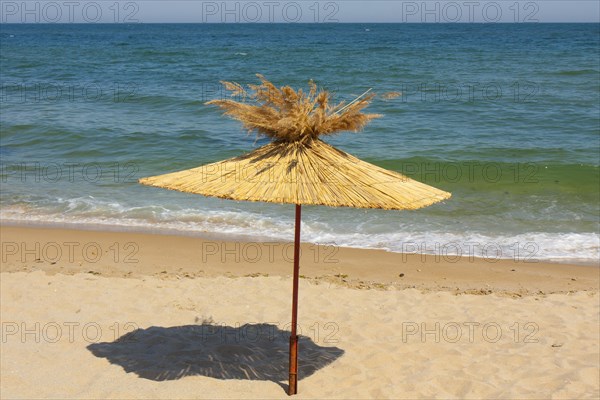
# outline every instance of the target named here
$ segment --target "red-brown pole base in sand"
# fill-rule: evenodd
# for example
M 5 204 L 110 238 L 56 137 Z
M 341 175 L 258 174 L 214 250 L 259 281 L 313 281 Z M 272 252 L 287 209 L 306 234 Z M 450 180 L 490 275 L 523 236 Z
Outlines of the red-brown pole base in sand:
M 289 361 L 290 365 L 289 380 L 288 395 L 293 395 L 297 393 L 297 349 L 298 337 L 296 336 L 294 337 L 290 336 L 290 346 Z
M 297 393 L 297 366 L 298 344 L 298 338 L 296 333 L 297 321 L 298 291 L 299 269 L 300 243 L 301 208 L 302 207 L 298 203 L 295 210 L 295 230 L 294 253 L 293 293 L 292 304 L 292 317 L 290 341 L 289 362 L 289 378 L 288 395 L 293 395 Z

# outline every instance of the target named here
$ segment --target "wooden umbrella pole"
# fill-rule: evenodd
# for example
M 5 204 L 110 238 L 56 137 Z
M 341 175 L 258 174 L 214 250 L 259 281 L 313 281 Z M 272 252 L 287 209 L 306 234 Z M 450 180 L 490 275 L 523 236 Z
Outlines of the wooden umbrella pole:
M 298 290 L 299 270 L 300 244 L 301 210 L 301 205 L 296 204 L 295 213 L 295 228 L 294 251 L 294 262 L 293 285 L 292 314 L 289 360 L 289 378 L 288 395 L 292 395 L 297 393 L 297 362 L 298 348 L 297 325 Z

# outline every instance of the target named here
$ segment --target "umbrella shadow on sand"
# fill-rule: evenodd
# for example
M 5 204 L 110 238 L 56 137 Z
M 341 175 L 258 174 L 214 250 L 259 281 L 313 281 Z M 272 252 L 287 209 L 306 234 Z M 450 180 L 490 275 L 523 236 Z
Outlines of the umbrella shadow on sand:
M 132 372 L 143 378 L 156 381 L 175 380 L 187 376 L 200 375 L 220 379 L 266 380 L 276 382 L 285 389 L 287 385 L 281 383 L 288 380 L 289 346 L 289 331 L 280 330 L 275 324 L 247 324 L 236 327 L 204 323 L 200 325 L 190 325 L 171 327 L 150 327 L 146 329 L 138 329 L 122 336 L 113 342 L 94 343 L 87 347 L 95 356 L 107 358 L 110 363 L 120 365 L 127 373 Z M 307 377 L 330 364 L 344 354 L 344 350 L 334 347 L 321 347 L 306 336 L 299 336 L 300 351 L 298 364 L 299 379 Z

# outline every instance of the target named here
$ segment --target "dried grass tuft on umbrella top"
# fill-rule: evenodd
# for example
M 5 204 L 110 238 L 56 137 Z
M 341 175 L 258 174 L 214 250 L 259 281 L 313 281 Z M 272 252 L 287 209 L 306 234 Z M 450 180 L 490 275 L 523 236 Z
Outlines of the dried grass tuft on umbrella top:
M 214 100 L 207 103 L 217 105 L 225 110 L 224 114 L 240 121 L 249 132 L 254 132 L 280 142 L 295 142 L 306 143 L 316 139 L 321 135 L 329 135 L 338 133 L 342 131 L 360 131 L 370 120 L 382 116 L 377 114 L 366 114 L 361 112 L 375 95 L 369 94 L 347 105 L 343 101 L 335 106 L 330 105 L 330 93 L 324 90 L 318 91 L 317 86 L 313 81 L 309 82 L 310 91 L 306 93 L 301 89 L 296 91 L 288 85 L 279 88 L 258 73 L 261 85 L 248 85 L 252 92 L 248 92 L 240 84 L 233 82 L 222 82 L 226 89 L 231 91 L 232 96 L 240 96 L 244 99 L 248 98 L 255 101 L 257 105 L 231 100 Z

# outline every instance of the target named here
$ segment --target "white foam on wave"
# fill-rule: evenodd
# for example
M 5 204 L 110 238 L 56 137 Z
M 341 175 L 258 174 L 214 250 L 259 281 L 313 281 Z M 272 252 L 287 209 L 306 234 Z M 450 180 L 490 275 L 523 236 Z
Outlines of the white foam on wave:
M 348 225 L 338 226 L 332 221 L 304 218 L 302 226 L 302 241 L 346 247 L 381 249 L 393 252 L 428 254 L 434 254 L 449 260 L 456 256 L 479 257 L 490 259 L 540 260 L 597 264 L 600 257 L 600 234 L 593 232 L 586 233 L 560 232 L 530 232 L 513 235 L 489 233 L 454 232 L 438 230 L 423 231 L 414 229 L 409 225 L 399 230 L 390 229 L 366 233 L 361 228 L 366 222 L 356 222 L 355 229 L 349 230 Z M 270 216 L 255 212 L 212 209 L 177 208 L 171 209 L 159 206 L 125 207 L 116 202 L 100 202 L 90 196 L 74 199 L 64 199 L 60 208 L 51 211 L 21 204 L 4 207 L 0 210 L 0 221 L 19 224 L 31 223 L 106 227 L 108 229 L 135 230 L 228 238 L 263 241 L 291 241 L 293 237 L 293 220 L 288 216 Z
M 359 232 L 351 233 L 336 233 L 332 232 L 314 235 L 311 241 L 318 243 L 334 243 L 342 247 L 375 248 L 384 249 L 392 252 L 426 254 L 435 254 L 447 260 L 453 260 L 458 256 L 483 258 L 491 260 L 500 259 L 512 259 L 522 261 L 541 261 L 574 262 L 590 264 L 597 264 L 600 259 L 600 236 L 595 233 L 563 233 L 531 232 L 515 235 L 504 235 L 459 233 L 435 231 L 429 232 L 415 232 L 406 231 L 381 234 L 372 234 L 366 235 Z

